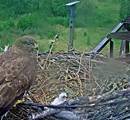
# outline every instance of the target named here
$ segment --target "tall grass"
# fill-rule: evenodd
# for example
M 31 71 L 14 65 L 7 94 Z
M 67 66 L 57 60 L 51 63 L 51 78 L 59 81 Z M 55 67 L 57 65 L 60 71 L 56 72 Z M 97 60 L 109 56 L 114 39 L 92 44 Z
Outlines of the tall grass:
M 0 47 L 2 47 L 6 44 L 13 44 L 14 39 L 15 39 L 20 36 L 24 35 L 29 34 L 36 37 L 39 43 L 41 52 L 42 51 L 48 51 L 50 42 L 58 32 L 59 36 L 60 35 L 54 46 L 54 51 L 67 51 L 68 33 L 69 30 L 68 25 L 68 16 L 67 18 L 64 12 L 62 16 L 57 16 L 51 15 L 49 9 L 48 11 L 48 6 L 43 5 L 47 8 L 45 10 L 44 12 L 44 8 L 34 11 L 30 13 L 26 13 L 18 16 L 12 17 L 0 19 Z M 78 6 L 77 7 L 77 12 L 75 27 L 76 25 L 74 43 L 74 48 L 81 51 L 85 51 L 83 50 L 89 51 L 96 46 L 102 37 L 113 28 L 113 27 L 119 20 L 119 15 L 120 3 L 116 0 L 115 1 L 111 0 L 87 0 L 92 4 L 89 4 L 89 8 L 86 7 L 86 0 L 82 0 Z M 58 14 L 58 11 L 54 11 Z

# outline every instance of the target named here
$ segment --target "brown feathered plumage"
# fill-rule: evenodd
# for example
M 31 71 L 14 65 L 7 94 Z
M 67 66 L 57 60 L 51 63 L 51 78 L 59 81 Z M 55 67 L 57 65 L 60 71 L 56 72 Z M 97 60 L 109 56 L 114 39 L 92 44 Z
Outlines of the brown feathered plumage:
M 37 63 L 36 56 L 34 55 L 36 42 L 35 41 L 33 38 L 26 36 L 24 36 L 17 40 L 16 41 L 14 45 L 7 51 L 0 56 L 0 115 L 4 114 L 18 99 L 22 97 L 26 90 L 27 91 L 29 89 L 36 77 Z

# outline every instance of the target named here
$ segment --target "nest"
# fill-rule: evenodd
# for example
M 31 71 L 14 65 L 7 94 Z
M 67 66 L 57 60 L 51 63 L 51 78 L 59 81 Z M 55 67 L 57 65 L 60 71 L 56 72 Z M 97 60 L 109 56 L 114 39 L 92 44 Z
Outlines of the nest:
M 93 96 L 105 93 L 105 92 L 122 89 L 127 87 L 127 82 L 126 71 L 127 64 L 125 64 L 119 61 L 115 60 L 109 60 L 109 59 L 102 56 L 97 55 L 96 57 L 92 59 L 92 56 L 88 54 L 82 53 L 72 53 L 68 54 L 64 53 L 58 53 L 54 54 L 51 53 L 47 54 L 41 54 L 38 59 L 39 63 L 39 69 L 37 78 L 36 82 L 31 89 L 30 92 L 31 97 L 37 102 L 49 104 L 55 97 L 63 91 L 67 92 L 70 98 L 75 98 L 79 96 Z
M 129 76 L 127 74 L 128 69 L 128 64 L 116 60 L 112 60 L 98 55 L 94 57 L 88 54 L 82 53 L 72 53 L 68 54 L 64 53 L 58 53 L 54 54 L 50 53 L 45 53 L 47 54 L 42 54 L 38 56 L 39 68 L 38 73 L 36 81 L 32 87 L 29 92 L 29 97 L 35 102 L 45 104 L 49 104 L 60 92 L 64 91 L 68 93 L 70 99 L 74 99 L 80 96 L 92 96 L 93 99 L 95 95 L 96 96 L 101 95 L 102 97 L 94 102 L 94 107 L 91 103 L 84 106 L 87 106 L 83 108 L 78 108 L 78 115 L 80 116 L 81 120 L 85 119 L 90 120 L 102 120 L 106 118 L 113 120 L 117 120 L 118 117 L 120 120 L 124 120 L 119 118 L 116 109 L 118 108 L 119 114 L 122 118 L 129 115 L 128 110 L 129 112 L 129 93 L 128 95 L 129 90 L 119 92 L 115 93 L 114 91 L 118 91 L 128 87 L 128 81 Z M 39 110 L 26 105 L 18 105 L 10 111 L 5 120 L 28 120 L 28 115 L 33 112 L 37 112 Z M 58 120 L 53 115 L 46 118 L 48 120 Z M 124 101 L 126 97 L 127 101 Z
M 85 99 L 83 100 L 85 100 L 81 106 L 78 106 L 73 109 L 72 106 L 68 106 L 71 108 L 66 108 L 66 111 L 69 111 L 75 114 L 76 116 L 75 120 L 106 120 L 104 119 L 113 120 L 126 120 L 130 119 L 130 89 L 124 89 L 126 90 L 121 90 L 116 92 L 103 94 L 100 98 L 97 99 L 93 102 L 87 103 Z M 39 107 L 36 106 L 36 108 L 30 106 L 26 104 L 20 104 L 18 105 L 8 113 L 6 119 L 3 120 L 28 120 L 28 117 L 30 113 L 35 112 L 39 113 L 38 112 Z M 52 114 L 47 115 L 43 118 L 40 120 L 44 119 L 45 120 L 64 120 L 59 118 L 52 113 Z M 61 107 L 60 109 L 62 112 L 63 108 L 63 107 Z M 70 120 L 72 119 L 68 119 L 66 120 Z M 55 110 L 57 110 L 56 108 Z

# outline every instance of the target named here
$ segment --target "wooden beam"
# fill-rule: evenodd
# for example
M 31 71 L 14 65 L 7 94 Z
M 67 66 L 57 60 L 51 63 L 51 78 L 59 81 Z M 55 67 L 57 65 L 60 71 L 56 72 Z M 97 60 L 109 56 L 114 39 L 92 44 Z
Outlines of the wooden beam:
M 114 54 L 113 55 L 114 51 L 113 52 L 114 49 L 114 43 L 111 39 L 110 41 L 110 58 L 113 58 Z

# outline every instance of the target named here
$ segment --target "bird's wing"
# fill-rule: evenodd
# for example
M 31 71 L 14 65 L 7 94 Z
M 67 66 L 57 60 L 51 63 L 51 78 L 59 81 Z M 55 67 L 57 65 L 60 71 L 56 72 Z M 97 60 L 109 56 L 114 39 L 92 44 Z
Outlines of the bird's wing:
M 58 102 L 62 102 L 58 100 L 60 99 L 56 98 L 51 102 L 51 105 L 56 105 L 61 104 Z
M 2 108 L 6 107 L 11 104 L 17 99 L 23 94 L 24 94 L 25 90 L 28 89 L 29 83 L 30 85 L 29 79 L 31 78 L 28 78 L 30 73 L 26 72 L 30 70 L 25 70 L 28 69 L 29 62 L 30 62 L 28 58 L 26 57 L 17 57 L 14 55 L 7 57 L 6 54 L 4 54 L 0 56 L 0 108 Z

